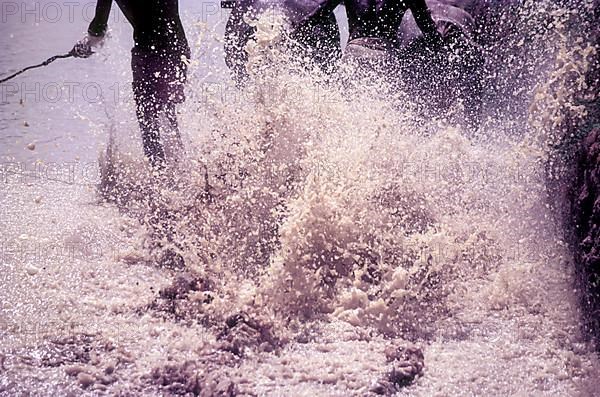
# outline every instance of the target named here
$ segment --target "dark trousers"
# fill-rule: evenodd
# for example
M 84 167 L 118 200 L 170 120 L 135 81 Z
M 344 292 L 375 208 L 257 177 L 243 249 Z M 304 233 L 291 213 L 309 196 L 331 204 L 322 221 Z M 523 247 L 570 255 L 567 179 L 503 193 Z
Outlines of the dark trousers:
M 185 55 L 189 58 L 189 52 L 177 51 L 173 53 L 155 52 L 146 51 L 134 48 L 132 54 L 133 93 L 136 105 L 136 114 L 141 131 L 143 150 L 152 165 L 159 168 L 164 166 L 165 160 L 164 137 L 160 135 L 168 134 L 172 144 L 182 149 L 182 142 L 178 127 L 176 112 L 176 105 L 185 101 L 184 86 L 187 76 L 187 65 L 181 60 L 181 56 Z

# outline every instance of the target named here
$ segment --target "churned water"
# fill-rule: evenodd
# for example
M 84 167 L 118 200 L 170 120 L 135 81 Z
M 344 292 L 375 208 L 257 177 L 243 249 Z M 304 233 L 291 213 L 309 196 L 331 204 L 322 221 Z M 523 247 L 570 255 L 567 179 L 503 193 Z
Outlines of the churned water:
M 71 395 L 106 393 L 113 395 L 366 395 L 373 393 L 408 395 L 595 395 L 599 361 L 582 333 L 571 255 L 555 216 L 557 203 L 546 195 L 547 160 L 561 133 L 559 128 L 564 108 L 572 110 L 579 80 L 595 50 L 585 41 L 585 25 L 575 23 L 590 3 L 561 8 L 545 2 L 530 2 L 508 23 L 520 26 L 490 52 L 483 122 L 477 131 L 460 126 L 461 103 L 444 110 L 424 107 L 411 88 L 385 76 L 358 72 L 350 61 L 331 77 L 298 63 L 279 43 L 285 35 L 285 21 L 272 13 L 257 22 L 257 38 L 248 45 L 251 85 L 242 90 L 229 83 L 218 49 L 223 24 L 211 18 L 207 24 L 189 15 L 186 26 L 195 49 L 187 101 L 179 113 L 187 152 L 161 176 L 151 172 L 141 156 L 123 60 L 111 58 L 110 49 L 124 58 L 126 48 L 115 39 L 94 66 L 121 70 L 122 93 L 113 103 L 105 97 L 88 114 L 81 106 L 65 105 L 56 111 L 97 118 L 84 135 L 71 138 L 68 152 L 84 158 L 100 152 L 97 162 L 54 158 L 53 149 L 22 132 L 14 144 L 3 138 L 6 146 L 2 191 L 3 250 L 0 297 L 0 394 Z M 14 109 L 4 133 L 13 134 L 14 123 L 24 123 L 64 139 L 34 114 L 27 121 Z M 166 251 L 179 253 L 186 266 L 174 269 L 162 263 Z M 104 144 L 100 149 L 72 149 L 94 138 Z M 15 93 L 5 105 L 7 109 L 42 105 L 19 104 Z

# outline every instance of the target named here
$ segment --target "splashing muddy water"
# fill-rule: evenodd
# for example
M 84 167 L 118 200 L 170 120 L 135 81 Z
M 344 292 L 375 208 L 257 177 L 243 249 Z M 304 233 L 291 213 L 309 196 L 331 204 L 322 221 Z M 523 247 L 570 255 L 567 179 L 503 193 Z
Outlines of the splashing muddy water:
M 332 77 L 297 63 L 276 40 L 286 41 L 281 18 L 257 22 L 257 40 L 249 43 L 251 86 L 242 91 L 224 84 L 208 84 L 199 63 L 181 117 L 189 149 L 179 164 L 160 176 L 149 171 L 140 154 L 127 141 L 119 109 L 111 117 L 108 147 L 100 154 L 100 184 L 3 183 L 3 226 L 8 248 L 4 250 L 1 297 L 0 395 L 72 395 L 106 393 L 113 395 L 367 395 L 371 393 L 406 395 L 591 395 L 597 388 L 599 362 L 582 332 L 571 255 L 546 195 L 546 161 L 553 147 L 547 137 L 561 134 L 552 123 L 573 98 L 545 82 L 565 81 L 560 73 L 585 72 L 585 41 L 572 48 L 573 65 L 557 37 L 576 40 L 582 32 L 568 30 L 577 13 L 541 2 L 524 7 L 518 21 L 529 30 L 545 21 L 547 28 L 528 32 L 526 43 L 518 31 L 495 56 L 513 55 L 491 73 L 489 82 L 500 93 L 514 92 L 510 99 L 490 94 L 482 126 L 475 132 L 455 123 L 461 104 L 444 111 L 423 108 L 411 90 L 379 76 L 357 76 L 351 61 Z M 183 269 L 160 265 L 166 250 L 177 252 L 186 261 Z M 120 111 L 132 110 L 130 101 Z

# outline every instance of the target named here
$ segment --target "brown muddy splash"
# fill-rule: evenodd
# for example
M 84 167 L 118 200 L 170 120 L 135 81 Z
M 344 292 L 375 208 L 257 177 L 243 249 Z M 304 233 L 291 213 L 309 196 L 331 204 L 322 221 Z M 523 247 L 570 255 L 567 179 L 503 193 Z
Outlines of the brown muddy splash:
M 334 78 L 298 70 L 279 47 L 268 45 L 278 34 L 277 25 L 266 24 L 251 53 L 251 69 L 256 82 L 247 101 L 233 103 L 208 95 L 200 113 L 193 102 L 181 114 L 192 147 L 185 161 L 164 175 L 152 175 L 140 159 L 115 142 L 105 156 L 101 194 L 109 203 L 87 209 L 82 220 L 76 207 L 39 213 L 43 219 L 55 218 L 58 229 L 83 224 L 104 231 L 91 237 L 104 247 L 123 246 L 114 256 L 65 263 L 47 260 L 51 272 L 24 276 L 15 264 L 8 273 L 6 296 L 16 307 L 9 320 L 37 322 L 44 306 L 62 345 L 46 334 L 41 339 L 12 336 L 4 346 L 0 393 L 15 394 L 45 389 L 48 393 L 166 395 L 367 395 L 372 392 L 402 395 L 506 395 L 513 394 L 584 395 L 594 384 L 599 364 L 582 335 L 568 252 L 545 200 L 544 160 L 547 147 L 530 137 L 526 124 L 499 118 L 488 120 L 474 136 L 452 124 L 446 114 L 422 114 L 407 94 L 375 76 L 354 86 L 342 74 Z M 186 262 L 183 269 L 160 266 L 166 248 L 178 252 Z M 11 234 L 34 233 L 37 224 L 14 227 Z M 553 32 L 544 32 L 533 47 L 553 38 Z M 46 196 L 64 197 L 64 192 L 47 187 Z M 25 310 L 27 301 L 36 302 L 32 311 Z M 192 82 L 190 90 L 204 90 Z M 73 328 L 63 328 L 67 317 Z M 90 197 L 87 191 L 73 197 Z

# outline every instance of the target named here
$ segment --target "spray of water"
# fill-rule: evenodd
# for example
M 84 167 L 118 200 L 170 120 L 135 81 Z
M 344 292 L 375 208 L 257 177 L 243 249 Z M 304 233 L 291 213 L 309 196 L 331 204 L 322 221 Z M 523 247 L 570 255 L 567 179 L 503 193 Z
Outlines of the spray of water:
M 507 99 L 489 98 L 484 120 L 477 131 L 467 131 L 454 121 L 455 110 L 423 110 L 408 87 L 397 84 L 398 77 L 359 72 L 351 60 L 332 77 L 296 59 L 288 50 L 285 18 L 272 14 L 255 22 L 256 38 L 248 43 L 250 84 L 233 101 L 206 91 L 201 81 L 191 81 L 189 91 L 203 93 L 201 104 L 189 100 L 181 115 L 191 149 L 180 163 L 157 175 L 112 139 L 102 159 L 101 195 L 110 205 L 133 247 L 116 258 L 126 276 L 157 287 L 149 294 L 132 287 L 128 294 L 132 302 L 111 306 L 115 320 L 103 319 L 104 332 L 85 340 L 60 342 L 59 358 L 79 345 L 107 359 L 71 359 L 68 371 L 85 387 L 143 393 L 162 391 L 211 395 L 222 393 L 362 395 L 373 392 L 419 395 L 516 394 L 586 394 L 598 365 L 578 329 L 579 315 L 572 283 L 569 254 L 546 200 L 546 160 L 553 147 L 548 141 L 582 82 L 568 76 L 584 74 L 587 60 L 595 52 L 582 41 L 569 48 L 565 22 L 572 15 L 545 3 L 525 6 L 515 20 L 524 27 L 549 17 L 551 27 L 530 33 L 527 44 L 520 37 L 492 55 L 502 59 L 510 51 L 511 72 L 497 65 L 487 80 L 501 91 L 514 90 L 512 114 L 500 105 Z M 172 270 L 160 267 L 165 251 L 174 251 L 186 261 L 183 268 Z M 523 100 L 537 84 L 534 106 Z M 117 333 L 121 336 L 112 348 L 101 345 Z M 418 374 L 424 375 L 410 387 L 397 387 Z M 108 361 L 115 362 L 112 373 L 98 374 Z M 402 381 L 389 365 L 404 367 Z M 517 72 L 523 77 L 518 84 L 508 78 Z M 531 58 L 547 52 L 546 63 Z M 145 352 L 143 344 L 151 344 L 157 351 Z M 389 344 L 402 351 L 389 354 Z M 409 343 L 418 343 L 424 355 Z

